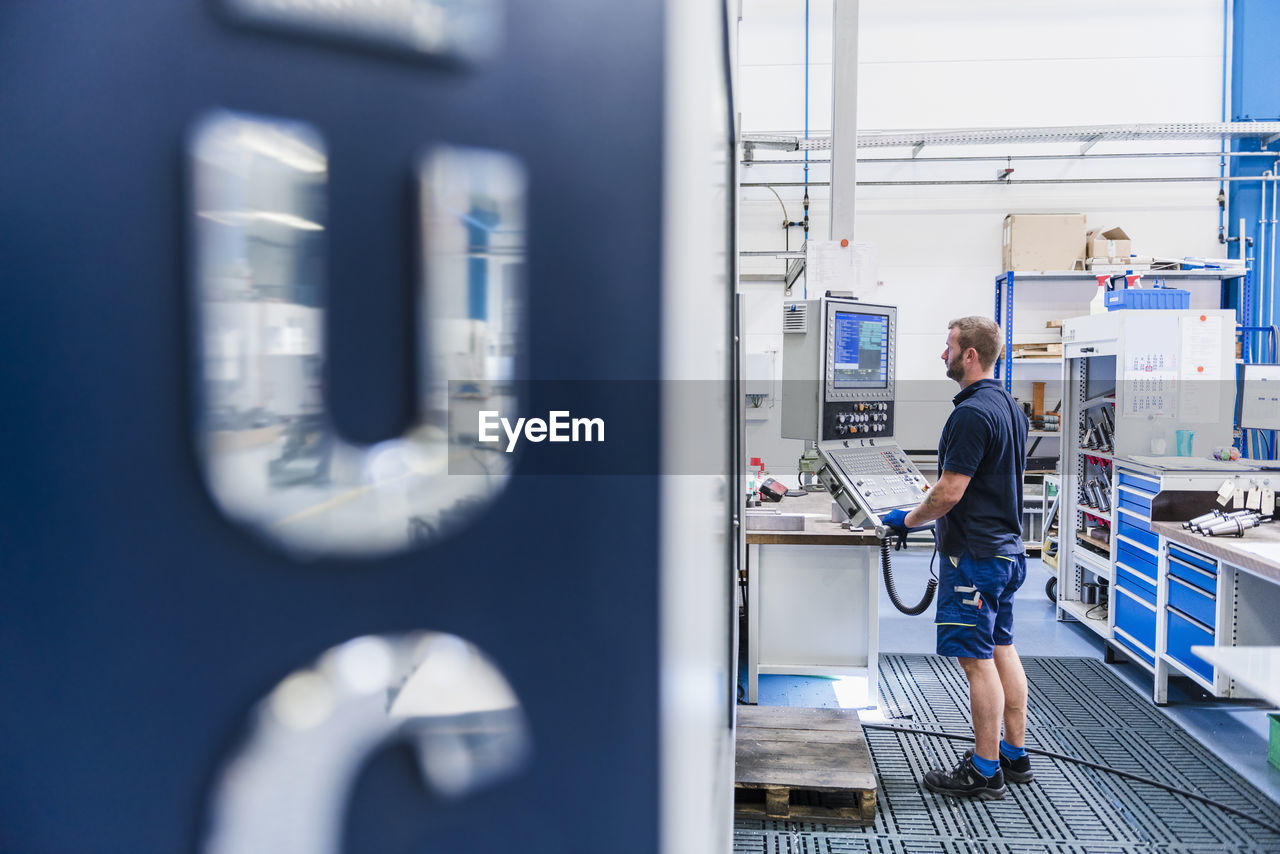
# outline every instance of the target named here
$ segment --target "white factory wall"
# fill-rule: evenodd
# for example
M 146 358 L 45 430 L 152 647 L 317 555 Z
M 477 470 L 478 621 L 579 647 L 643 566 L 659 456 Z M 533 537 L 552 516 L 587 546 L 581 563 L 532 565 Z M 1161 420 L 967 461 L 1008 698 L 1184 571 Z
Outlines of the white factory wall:
M 1222 121 L 1222 0 L 1041 0 L 1033 4 L 992 0 L 860 0 L 858 123 L 860 130 L 1057 126 Z M 874 244 L 880 288 L 864 298 L 900 306 L 898 384 L 943 379 L 940 358 L 949 318 L 994 312 L 994 279 L 1000 272 L 1001 222 L 1009 212 L 1083 212 L 1091 227 L 1120 225 L 1130 234 L 1136 254 L 1219 257 L 1217 183 L 1127 184 L 858 187 L 855 241 Z M 743 133 L 804 133 L 804 0 L 743 0 L 740 25 L 738 109 Z M 1034 178 L 1218 175 L 1216 157 L 1013 162 L 1014 180 Z M 744 354 L 764 354 L 776 389 L 780 389 L 782 283 L 745 281 Z M 1017 288 L 1015 341 L 1044 339 L 1044 321 L 1088 312 L 1089 283 Z M 826 135 L 831 111 L 831 0 L 810 0 L 809 129 Z M 793 476 L 801 442 L 780 439 L 780 401 L 776 394 L 757 410 L 748 410 L 747 438 L 750 455 L 763 457 L 772 473 Z M 743 188 L 740 198 L 740 250 L 783 249 L 782 207 L 768 188 Z M 991 179 L 1003 162 L 857 165 L 860 181 Z M 898 434 L 907 448 L 933 448 L 954 387 L 927 388 L 944 399 L 899 424 Z M 919 156 L 1040 154 L 1078 151 L 1078 145 L 925 148 Z M 1213 141 L 1098 144 L 1093 153 L 1133 150 L 1218 151 Z M 742 166 L 742 182 L 803 181 L 803 168 L 795 165 Z M 811 238 L 827 239 L 828 189 L 811 188 Z M 1017 366 L 1015 380 L 1050 379 L 1049 404 L 1057 400 L 1060 365 Z M 783 260 L 743 258 L 741 274 L 779 273 Z M 801 188 L 778 188 L 790 219 L 802 218 Z M 1194 305 L 1217 306 L 1216 284 L 1193 287 Z M 909 149 L 863 150 L 859 156 L 909 157 Z M 810 181 L 828 180 L 826 164 L 810 166 Z M 791 229 L 791 249 L 803 241 L 801 229 Z M 772 152 L 760 156 L 794 158 L 797 154 Z M 1015 394 L 1030 387 L 1017 381 Z

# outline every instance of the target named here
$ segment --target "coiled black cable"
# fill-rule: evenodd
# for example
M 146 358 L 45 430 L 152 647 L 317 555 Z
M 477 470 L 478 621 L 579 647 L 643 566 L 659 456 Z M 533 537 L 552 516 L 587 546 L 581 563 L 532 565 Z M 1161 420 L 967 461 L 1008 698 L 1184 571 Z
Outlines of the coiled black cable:
M 895 608 L 904 614 L 914 616 L 924 613 L 932 603 L 934 599 L 938 582 L 936 578 L 931 578 L 927 583 L 925 593 L 919 603 L 914 606 L 909 607 L 903 604 L 898 595 L 892 573 L 890 554 L 890 537 L 886 536 L 881 542 L 881 556 L 882 572 L 885 588 Z
M 1272 824 L 1228 805 L 1199 794 L 1132 773 L 1067 755 L 1028 747 L 1027 753 L 1081 765 L 1096 770 L 1111 773 L 1138 782 L 1150 785 L 1206 804 L 1220 809 L 1256 824 L 1280 836 L 1280 826 Z M 875 729 L 969 741 L 973 738 L 972 734 L 958 734 L 885 724 L 863 722 L 861 726 L 865 729 Z

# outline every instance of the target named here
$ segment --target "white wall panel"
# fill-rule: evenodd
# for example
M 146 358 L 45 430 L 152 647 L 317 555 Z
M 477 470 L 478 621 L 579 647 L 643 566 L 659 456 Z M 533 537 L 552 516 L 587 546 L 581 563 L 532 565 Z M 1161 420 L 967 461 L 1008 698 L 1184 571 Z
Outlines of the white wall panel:
M 805 0 L 746 0 L 743 4 L 744 25 L 740 34 L 739 50 L 740 62 L 743 66 L 757 65 L 804 64 L 804 52 Z M 832 16 L 832 0 L 810 0 L 810 34 L 809 57 L 811 63 L 831 63 L 832 43 L 830 23 Z
M 1007 60 L 995 57 L 953 62 L 918 61 L 860 65 L 858 106 L 860 129 L 957 128 L 1074 125 L 1183 121 L 1220 121 L 1221 55 L 1209 57 L 1188 57 Z
M 1092 59 L 1116 57 L 1146 57 L 1181 58 L 1195 55 L 1221 57 L 1222 3 L 1199 0 L 1144 0 L 1125 2 L 1098 0 L 1015 2 L 1008 0 L 860 0 L 860 64 L 919 60 L 942 61 L 968 60 L 983 56 L 1007 60 L 1034 59 Z M 754 0 L 744 3 L 745 14 L 750 15 Z M 803 1 L 789 4 L 803 13 Z
M 781 290 L 781 284 L 767 283 L 744 283 L 740 289 L 744 298 L 742 332 L 743 336 L 774 336 L 779 340 L 772 346 L 780 346 L 782 331 L 782 301 L 777 297 Z M 764 352 L 761 350 L 750 350 L 747 352 Z
M 741 66 L 740 74 L 743 90 L 736 103 L 742 112 L 744 133 L 771 133 L 780 131 L 802 136 L 804 127 L 804 64 L 762 66 Z M 830 129 L 831 89 L 831 64 L 811 65 L 809 84 L 809 126 L 811 134 L 828 134 Z

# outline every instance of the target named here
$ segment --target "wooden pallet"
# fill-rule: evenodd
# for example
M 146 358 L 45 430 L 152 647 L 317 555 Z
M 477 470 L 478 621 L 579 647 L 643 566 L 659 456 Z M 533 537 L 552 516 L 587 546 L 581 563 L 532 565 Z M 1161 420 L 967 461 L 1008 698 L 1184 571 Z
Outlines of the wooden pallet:
M 739 706 L 736 740 L 735 812 L 741 818 L 869 825 L 874 822 L 877 784 L 868 747 L 856 710 L 749 706 Z

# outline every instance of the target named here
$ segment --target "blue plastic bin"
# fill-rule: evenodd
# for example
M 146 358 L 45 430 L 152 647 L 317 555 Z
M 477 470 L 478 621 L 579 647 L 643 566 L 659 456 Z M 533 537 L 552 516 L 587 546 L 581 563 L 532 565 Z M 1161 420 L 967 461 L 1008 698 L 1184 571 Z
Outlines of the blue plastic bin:
M 1108 311 L 1128 309 L 1188 309 L 1190 305 L 1190 291 L 1177 289 L 1153 288 L 1155 289 L 1129 289 L 1107 292 L 1105 296 L 1105 303 Z

